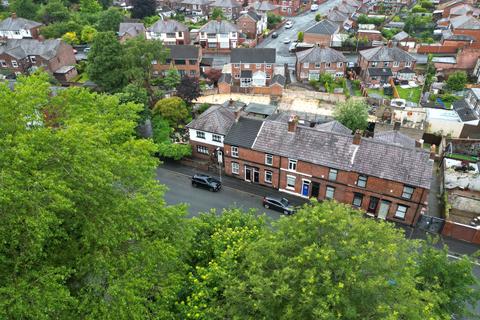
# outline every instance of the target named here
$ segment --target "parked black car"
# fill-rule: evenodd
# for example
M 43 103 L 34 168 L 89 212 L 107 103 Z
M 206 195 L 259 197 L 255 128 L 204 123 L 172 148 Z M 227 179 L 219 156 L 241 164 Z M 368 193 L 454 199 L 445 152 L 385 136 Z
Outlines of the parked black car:
M 265 196 L 263 199 L 263 206 L 268 209 L 269 208 L 283 213 L 287 215 L 291 215 L 291 214 L 295 213 L 295 211 L 294 207 L 290 205 L 289 201 L 285 198 L 280 198 Z
M 203 174 L 195 174 L 192 178 L 192 186 L 195 187 L 199 187 L 207 189 L 213 192 L 219 191 L 221 188 L 221 182 L 218 180 L 207 175 Z
M 278 37 L 278 33 L 277 32 L 273 32 L 271 36 L 273 38 L 277 38 Z

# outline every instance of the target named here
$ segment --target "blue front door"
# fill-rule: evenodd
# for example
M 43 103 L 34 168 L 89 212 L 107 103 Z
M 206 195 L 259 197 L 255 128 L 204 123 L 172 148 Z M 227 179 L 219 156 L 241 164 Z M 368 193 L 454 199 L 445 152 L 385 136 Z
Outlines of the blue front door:
M 309 196 L 309 192 L 310 182 L 308 181 L 303 181 L 302 188 L 302 194 L 303 196 L 307 196 L 307 197 Z

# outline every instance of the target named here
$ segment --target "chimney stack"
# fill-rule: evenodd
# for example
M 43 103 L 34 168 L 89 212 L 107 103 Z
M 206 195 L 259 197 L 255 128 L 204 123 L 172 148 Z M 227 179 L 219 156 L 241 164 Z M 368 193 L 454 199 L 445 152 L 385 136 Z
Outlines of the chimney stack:
M 239 122 L 238 121 L 241 115 L 241 109 L 238 109 L 234 111 L 235 118 L 235 122 Z
M 293 133 L 296 131 L 298 120 L 298 116 L 295 115 L 291 115 L 288 121 L 288 132 Z
M 17 17 L 16 12 L 12 12 L 11 17 L 12 19 L 16 19 Z
M 395 131 L 399 131 L 401 126 L 401 122 L 395 121 L 397 122 L 394 122 L 393 130 Z
M 432 144 L 430 148 L 430 159 L 435 160 L 436 154 L 436 145 L 434 144 Z
M 220 16 L 219 15 L 216 19 L 217 22 L 221 22 L 222 21 L 222 17 Z
M 388 49 L 389 48 L 392 48 L 393 46 L 393 41 L 389 40 L 387 44 Z
M 424 140 L 422 139 L 418 139 L 420 140 L 416 140 L 415 143 L 415 147 L 419 148 L 423 148 L 423 146 Z
M 360 145 L 361 141 L 361 134 L 360 130 L 356 130 L 353 137 L 352 143 L 355 145 Z

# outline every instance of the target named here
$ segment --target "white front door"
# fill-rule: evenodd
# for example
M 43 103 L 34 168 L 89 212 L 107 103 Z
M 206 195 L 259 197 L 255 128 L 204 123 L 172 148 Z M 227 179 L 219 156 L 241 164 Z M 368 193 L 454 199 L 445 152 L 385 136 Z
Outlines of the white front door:
M 382 219 L 386 219 L 387 216 L 389 211 L 390 206 L 390 202 L 388 201 L 382 200 L 380 206 L 378 213 L 378 218 Z

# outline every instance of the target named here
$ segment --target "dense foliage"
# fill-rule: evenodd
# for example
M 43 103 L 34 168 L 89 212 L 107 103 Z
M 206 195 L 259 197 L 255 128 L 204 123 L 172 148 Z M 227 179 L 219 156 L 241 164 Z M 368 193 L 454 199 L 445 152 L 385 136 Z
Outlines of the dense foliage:
M 448 76 L 447 83 L 447 89 L 453 91 L 459 91 L 464 90 L 466 84 L 468 80 L 467 74 L 463 71 L 457 71 Z
M 338 103 L 334 111 L 334 115 L 335 119 L 353 131 L 366 129 L 368 124 L 368 105 L 362 100 L 354 100 L 350 99 L 343 103 Z

